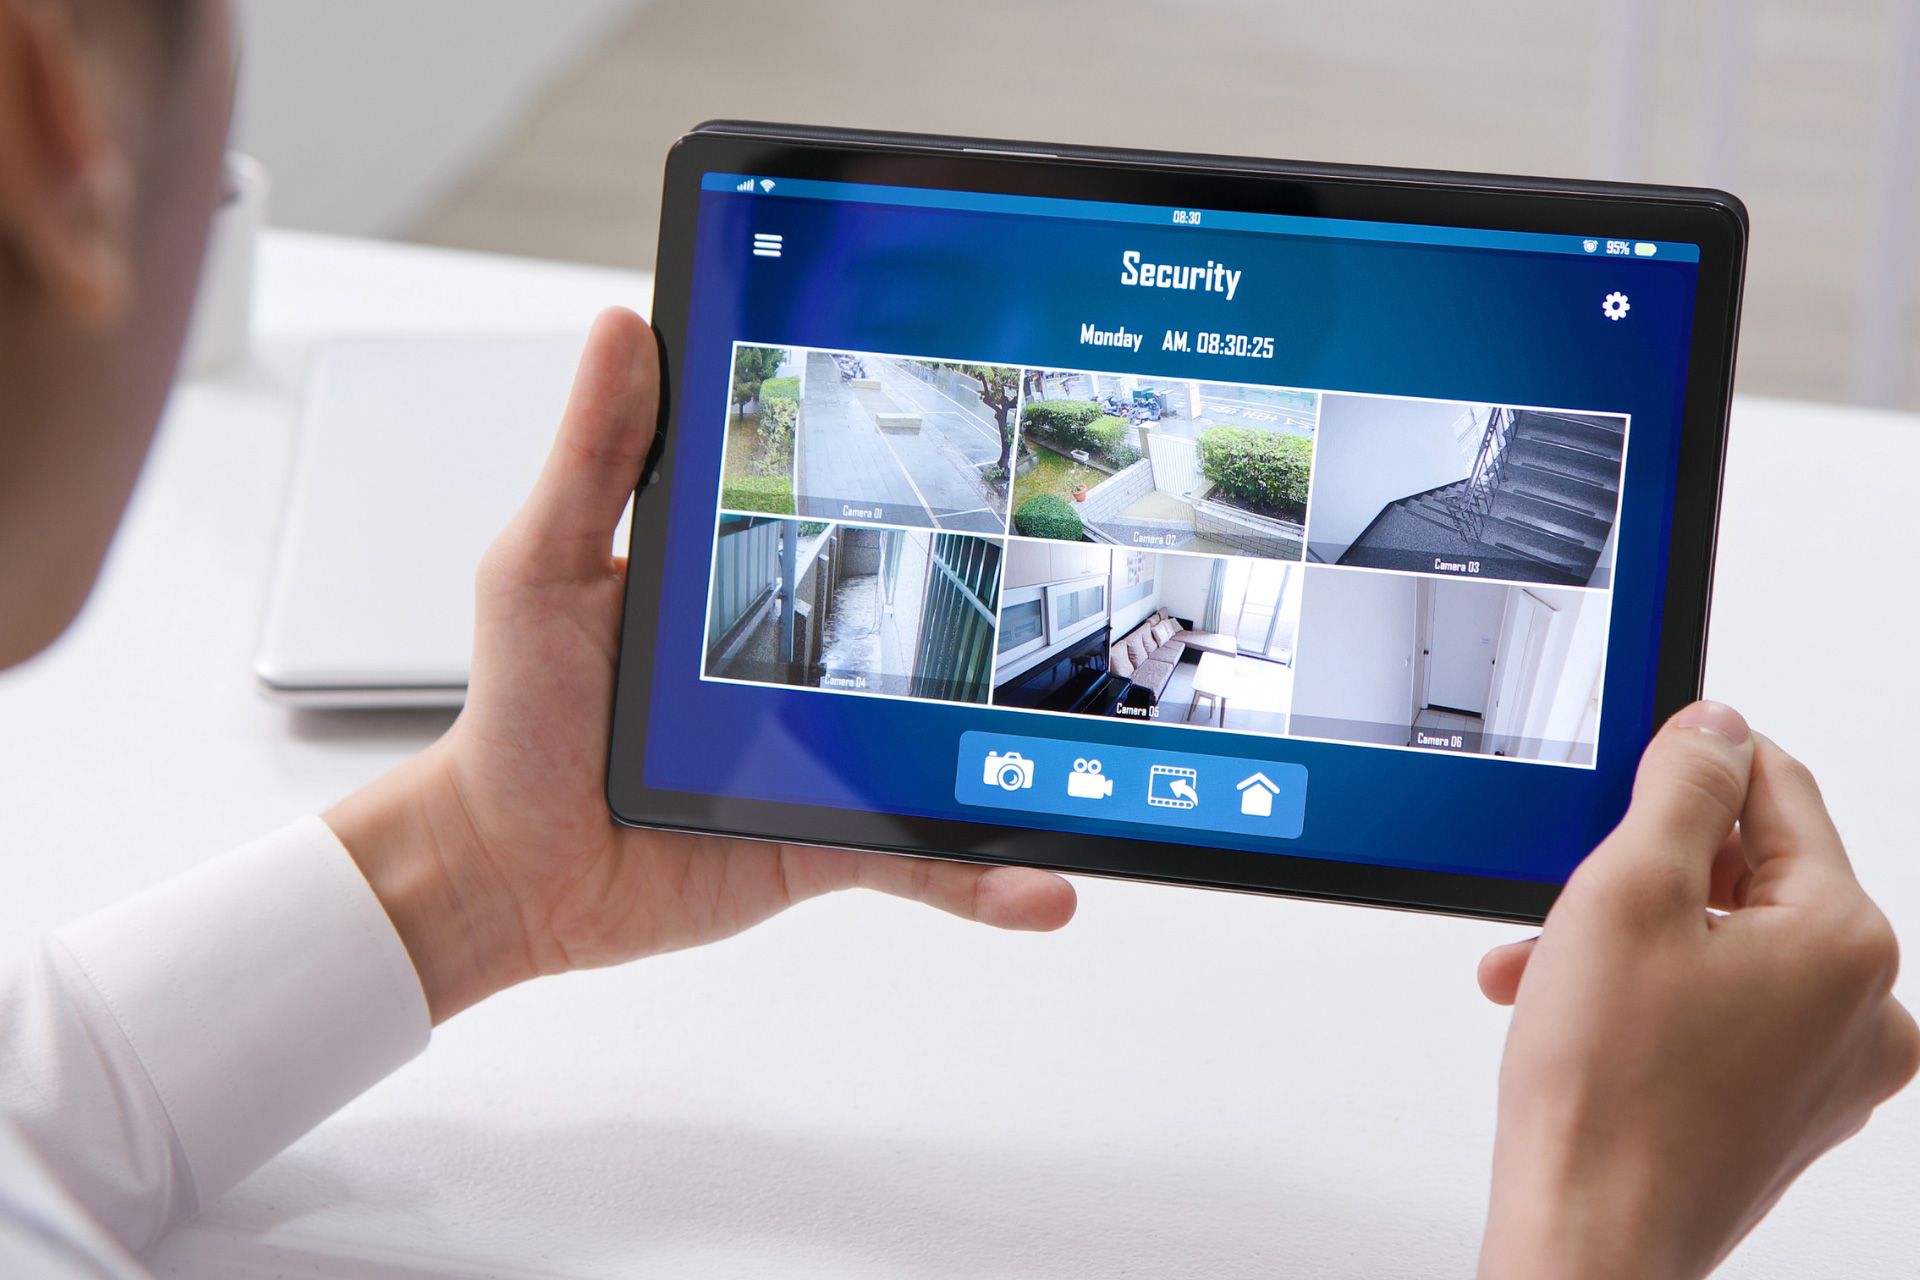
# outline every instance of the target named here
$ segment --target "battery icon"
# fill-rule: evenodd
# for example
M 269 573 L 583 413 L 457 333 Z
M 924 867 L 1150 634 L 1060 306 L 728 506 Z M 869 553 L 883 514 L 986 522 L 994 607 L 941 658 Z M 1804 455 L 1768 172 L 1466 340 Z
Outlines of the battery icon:
M 1657 245 L 1650 242 L 1636 242 L 1634 246 L 1635 256 L 1646 257 L 1654 256 L 1657 252 Z

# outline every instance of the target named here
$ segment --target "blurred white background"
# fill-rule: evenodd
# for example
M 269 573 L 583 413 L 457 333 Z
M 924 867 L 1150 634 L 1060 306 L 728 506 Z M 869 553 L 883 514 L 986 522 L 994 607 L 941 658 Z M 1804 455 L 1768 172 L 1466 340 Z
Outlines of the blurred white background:
M 735 117 L 1320 160 L 1723 185 L 1752 209 L 1754 237 L 1739 380 L 1742 391 L 1920 407 L 1920 0 L 1621 0 L 1572 7 L 1525 0 L 1344 0 L 1336 5 L 1235 0 L 1104 0 L 1094 3 L 702 0 L 245 0 L 247 30 L 238 137 L 274 174 L 273 221 L 282 225 L 620 265 L 651 266 L 663 154 L 680 132 L 705 117 Z

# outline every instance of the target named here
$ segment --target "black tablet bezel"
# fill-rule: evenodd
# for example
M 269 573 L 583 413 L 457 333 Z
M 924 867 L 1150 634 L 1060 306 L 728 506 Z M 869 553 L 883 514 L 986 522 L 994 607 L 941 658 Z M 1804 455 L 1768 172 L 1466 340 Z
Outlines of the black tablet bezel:
M 1746 210 L 1723 192 L 1547 179 L 1322 165 L 716 121 L 700 126 L 674 146 L 666 167 L 652 321 L 662 348 L 661 438 L 636 501 L 606 790 L 613 817 L 627 825 L 979 861 L 1516 921 L 1541 921 L 1560 889 L 1555 885 L 1324 859 L 769 802 L 647 788 L 642 773 L 674 442 L 668 426 L 687 321 L 701 175 L 712 171 L 856 182 L 1579 235 L 1598 224 L 1629 238 L 1695 243 L 1701 252 L 1677 484 L 1655 684 L 1655 717 L 1660 720 L 1699 696 L 1704 666 L 1711 579 L 1747 234 Z

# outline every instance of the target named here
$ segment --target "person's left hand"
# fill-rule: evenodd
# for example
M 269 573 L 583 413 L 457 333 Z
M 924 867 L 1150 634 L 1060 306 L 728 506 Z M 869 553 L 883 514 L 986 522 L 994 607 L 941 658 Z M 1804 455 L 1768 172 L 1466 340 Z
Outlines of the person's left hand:
M 326 820 L 361 866 L 406 943 L 437 1022 L 504 987 L 537 975 L 610 964 L 728 937 L 808 897 L 856 885 L 914 899 L 972 920 L 1013 929 L 1057 929 L 1074 913 L 1075 896 L 1070 884 L 1052 873 L 618 828 L 609 815 L 603 788 L 627 564 L 610 551 L 615 526 L 638 481 L 653 435 L 658 403 L 658 351 L 651 330 L 632 312 L 615 309 L 601 315 L 590 337 L 555 444 L 530 498 L 486 554 L 478 572 L 475 647 L 467 702 L 453 728 L 429 750 L 328 810 Z

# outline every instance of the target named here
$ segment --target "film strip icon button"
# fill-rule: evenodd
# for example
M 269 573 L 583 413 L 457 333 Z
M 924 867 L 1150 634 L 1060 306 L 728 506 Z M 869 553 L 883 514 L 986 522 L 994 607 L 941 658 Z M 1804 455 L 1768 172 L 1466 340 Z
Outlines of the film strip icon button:
M 1149 771 L 1147 802 L 1150 806 L 1180 810 L 1192 810 L 1200 803 L 1197 788 L 1198 775 L 1196 769 L 1170 765 L 1151 765 Z

